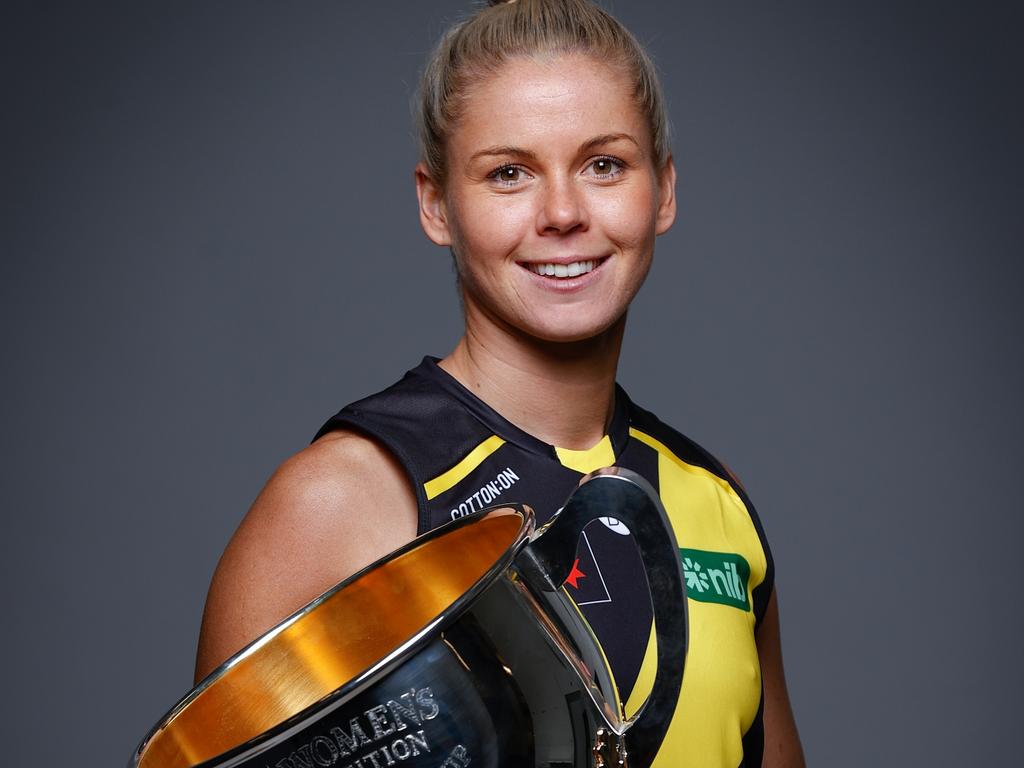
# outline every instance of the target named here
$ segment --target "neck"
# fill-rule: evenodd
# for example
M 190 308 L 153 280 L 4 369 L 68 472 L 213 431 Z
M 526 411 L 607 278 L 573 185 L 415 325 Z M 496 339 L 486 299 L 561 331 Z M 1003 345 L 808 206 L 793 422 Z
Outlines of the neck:
M 590 449 L 606 434 L 614 408 L 615 377 L 625 324 L 625 316 L 597 337 L 575 342 L 551 342 L 525 337 L 521 333 L 488 324 L 484 332 L 468 321 L 465 334 L 451 354 L 439 363 L 442 368 L 513 424 L 541 440 L 560 447 L 578 450 Z

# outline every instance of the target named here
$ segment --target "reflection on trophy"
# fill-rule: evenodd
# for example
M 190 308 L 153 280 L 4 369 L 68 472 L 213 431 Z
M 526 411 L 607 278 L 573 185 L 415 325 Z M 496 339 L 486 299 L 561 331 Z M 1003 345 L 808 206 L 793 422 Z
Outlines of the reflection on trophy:
M 232 657 L 185 696 L 148 734 L 130 761 L 130 768 L 387 768 L 544 767 L 557 768 L 643 768 L 652 762 L 675 710 L 686 656 L 686 602 L 677 546 L 657 496 L 641 477 L 625 470 L 607 468 L 587 477 L 552 522 L 535 532 L 532 510 L 514 506 L 493 508 L 459 520 L 420 537 L 317 598 Z M 608 516 L 621 520 L 633 533 L 644 561 L 653 605 L 657 643 L 657 673 L 649 698 L 633 717 L 627 718 L 601 647 L 581 612 L 561 587 L 571 569 L 579 535 L 589 521 Z

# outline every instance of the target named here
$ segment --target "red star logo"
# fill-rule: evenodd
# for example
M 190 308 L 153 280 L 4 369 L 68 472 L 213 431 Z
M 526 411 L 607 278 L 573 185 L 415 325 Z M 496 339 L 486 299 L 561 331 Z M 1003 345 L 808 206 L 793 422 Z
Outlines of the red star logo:
M 579 588 L 578 581 L 579 578 L 584 578 L 587 576 L 578 568 L 579 564 L 579 558 L 576 558 L 573 564 L 570 574 L 566 579 L 566 583 L 570 584 L 573 588 L 577 589 Z

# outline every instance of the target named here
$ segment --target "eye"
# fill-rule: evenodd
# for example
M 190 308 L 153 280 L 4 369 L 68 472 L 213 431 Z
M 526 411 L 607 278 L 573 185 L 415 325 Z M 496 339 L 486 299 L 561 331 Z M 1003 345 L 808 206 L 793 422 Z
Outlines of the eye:
M 624 164 L 620 161 L 610 157 L 601 157 L 594 160 L 589 164 L 588 169 L 594 176 L 601 178 L 610 178 L 618 175 L 623 170 Z
M 519 166 L 515 165 L 504 165 L 491 172 L 487 177 L 498 182 L 504 186 L 514 186 L 522 182 L 527 176 L 526 172 Z

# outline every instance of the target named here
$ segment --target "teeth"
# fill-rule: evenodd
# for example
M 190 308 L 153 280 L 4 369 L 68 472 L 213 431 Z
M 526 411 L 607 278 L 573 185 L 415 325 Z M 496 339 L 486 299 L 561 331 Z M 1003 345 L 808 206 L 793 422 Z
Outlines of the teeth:
M 526 265 L 530 270 L 539 275 L 562 278 L 571 277 L 575 277 L 592 271 L 597 265 L 598 260 L 587 260 L 565 264 L 543 263 L 532 263 Z

